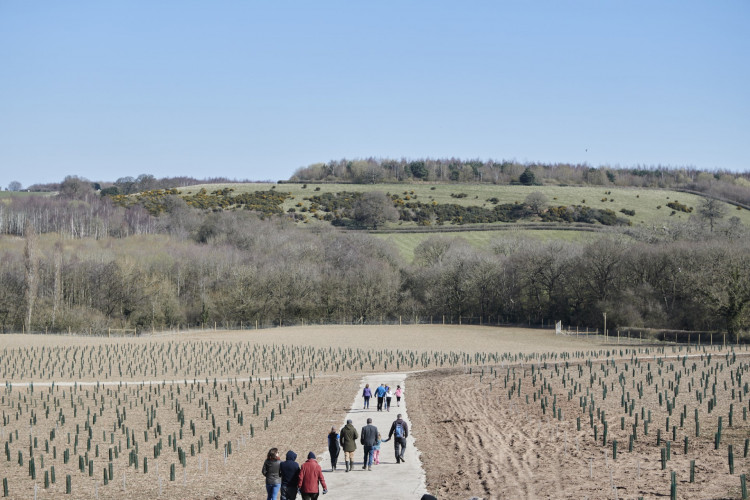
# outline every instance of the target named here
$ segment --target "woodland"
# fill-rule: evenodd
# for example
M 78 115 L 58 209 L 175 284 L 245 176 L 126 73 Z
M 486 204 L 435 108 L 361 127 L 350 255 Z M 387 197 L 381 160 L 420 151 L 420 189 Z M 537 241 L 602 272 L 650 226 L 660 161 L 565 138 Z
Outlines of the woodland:
M 694 212 L 656 228 L 612 224 L 599 238 L 576 242 L 528 238 L 519 230 L 479 248 L 459 237 L 436 231 L 416 247 L 412 260 L 404 260 L 387 241 L 345 224 L 304 227 L 295 222 L 295 214 L 266 210 L 250 198 L 243 210 L 199 206 L 193 199 L 171 193 L 176 181 L 145 176 L 95 183 L 70 175 L 58 185 L 45 185 L 46 194 L 25 193 L 0 199 L 0 330 L 4 332 L 103 332 L 120 328 L 142 331 L 207 326 L 248 327 L 296 324 L 422 322 L 543 325 L 560 319 L 565 325 L 601 328 L 605 312 L 609 329 L 639 328 L 726 333 L 731 341 L 747 341 L 750 324 L 750 241 L 746 227 L 731 215 L 711 207 L 714 197 L 733 201 L 739 208 L 750 199 L 747 175 L 677 169 L 619 170 L 527 165 L 490 168 L 461 161 L 461 168 L 451 170 L 451 161 L 423 161 L 424 171 L 405 162 L 371 161 L 383 174 L 372 181 L 381 182 L 389 171 L 406 184 L 447 175 L 450 182 L 487 182 L 494 170 L 497 183 L 580 185 L 596 181 L 606 186 L 642 182 L 645 186 L 682 188 L 707 194 L 706 202 Z M 337 171 L 338 161 L 332 169 L 316 164 L 297 171 L 288 182 L 318 180 L 363 181 L 354 162 Z M 155 210 L 141 190 L 138 179 L 150 182 L 149 189 L 162 189 Z M 352 221 L 368 207 L 356 203 L 341 212 Z M 521 207 L 530 212 L 548 212 L 527 199 Z M 398 203 L 386 200 L 384 207 L 398 217 Z M 265 203 L 277 194 L 270 192 L 256 196 Z M 181 186 L 199 183 L 185 177 Z

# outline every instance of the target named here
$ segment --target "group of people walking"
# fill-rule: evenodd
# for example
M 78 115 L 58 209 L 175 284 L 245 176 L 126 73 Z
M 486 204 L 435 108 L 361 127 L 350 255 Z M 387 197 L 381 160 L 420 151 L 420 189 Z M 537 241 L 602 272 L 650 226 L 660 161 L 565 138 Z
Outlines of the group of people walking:
M 328 436 L 328 446 L 331 459 L 332 471 L 336 470 L 339 456 L 342 448 L 344 452 L 345 471 L 348 472 L 354 469 L 354 455 L 356 451 L 358 439 L 363 448 L 363 470 L 372 470 L 372 466 L 380 464 L 380 444 L 394 439 L 394 447 L 396 463 L 404 462 L 404 454 L 406 447 L 406 440 L 409 431 L 407 423 L 399 413 L 396 420 L 392 424 L 387 438 L 383 439 L 376 426 L 372 425 L 372 418 L 367 418 L 367 424 L 363 426 L 359 434 L 351 419 L 347 420 L 346 425 L 337 433 L 333 427 Z
M 278 448 L 271 448 L 263 465 L 262 472 L 266 479 L 267 500 L 276 500 L 280 492 L 280 500 L 295 500 L 299 491 L 303 500 L 316 500 L 320 494 L 319 485 L 323 487 L 323 494 L 327 493 L 327 486 L 320 466 L 313 451 L 308 453 L 307 460 L 301 466 L 296 462 L 297 454 L 291 450 L 287 452 L 285 461 L 281 462 Z
M 363 448 L 363 470 L 372 471 L 372 466 L 380 464 L 380 448 L 382 443 L 394 440 L 394 451 L 397 464 L 403 463 L 409 429 L 406 421 L 398 414 L 389 431 L 387 438 L 383 439 L 381 434 L 370 417 L 359 433 L 349 418 L 339 432 L 333 426 L 328 435 L 328 449 L 331 460 L 331 471 L 336 471 L 339 460 L 340 452 L 344 451 L 345 472 L 353 471 L 358 440 Z M 267 500 L 295 500 L 299 492 L 303 500 L 317 500 L 322 486 L 324 495 L 328 491 L 321 467 L 312 451 L 308 453 L 307 460 L 300 466 L 297 462 L 297 454 L 291 450 L 286 453 L 286 460 L 282 462 L 278 448 L 271 448 L 261 470 L 266 480 Z M 369 409 L 369 401 L 372 396 L 377 397 L 377 411 L 389 411 L 393 394 L 388 386 L 382 384 L 373 392 L 367 384 L 363 391 L 364 409 Z M 399 384 L 394 394 L 399 407 L 404 392 Z
M 391 388 L 385 384 L 381 384 L 374 392 L 367 383 L 362 395 L 364 402 L 363 409 L 369 409 L 370 400 L 373 396 L 377 398 L 377 411 L 390 411 L 392 398 L 395 394 L 397 402 L 397 406 L 400 406 L 401 397 L 403 396 L 403 390 L 399 384 L 394 393 L 391 392 Z

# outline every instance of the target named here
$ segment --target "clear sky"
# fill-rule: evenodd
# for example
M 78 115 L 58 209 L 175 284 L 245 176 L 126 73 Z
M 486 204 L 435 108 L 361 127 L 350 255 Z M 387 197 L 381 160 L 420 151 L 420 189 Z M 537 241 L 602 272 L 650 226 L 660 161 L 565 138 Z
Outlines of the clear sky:
M 24 184 L 60 181 L 68 174 L 103 181 L 147 173 L 160 177 L 182 175 L 260 180 L 286 179 L 299 167 L 339 158 L 390 157 L 448 157 L 549 162 L 586 162 L 593 166 L 667 165 L 750 170 L 750 5 L 747 0 L 437 1 L 251 1 L 127 0 L 66 1 L 0 0 L 0 187 L 15 179 Z

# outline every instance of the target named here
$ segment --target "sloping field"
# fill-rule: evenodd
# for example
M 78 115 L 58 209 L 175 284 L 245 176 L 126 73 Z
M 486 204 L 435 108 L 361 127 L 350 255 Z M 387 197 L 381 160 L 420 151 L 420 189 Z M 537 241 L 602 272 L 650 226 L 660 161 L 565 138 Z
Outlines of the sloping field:
M 182 189 L 183 193 L 194 193 L 203 188 L 210 192 L 221 188 L 230 187 L 237 193 L 274 189 L 290 193 L 295 198 L 285 201 L 284 212 L 300 203 L 309 208 L 309 203 L 303 198 L 323 193 L 380 191 L 427 203 L 434 201 L 441 204 L 457 204 L 465 206 L 482 206 L 492 209 L 493 203 L 487 201 L 495 197 L 499 204 L 521 202 L 532 192 L 541 192 L 548 197 L 550 206 L 569 205 L 583 205 L 600 209 L 609 209 L 637 224 L 655 224 L 673 219 L 686 220 L 690 215 L 680 211 L 671 216 L 672 211 L 666 204 L 676 201 L 689 207 L 697 208 L 702 196 L 670 190 L 653 189 L 579 186 L 539 186 L 472 184 L 308 184 L 289 184 L 254 183 L 250 184 L 223 184 L 192 186 Z M 750 224 L 750 210 L 740 210 L 726 203 L 727 217 L 738 216 L 745 225 Z M 635 210 L 635 216 L 626 216 L 620 213 L 620 209 Z

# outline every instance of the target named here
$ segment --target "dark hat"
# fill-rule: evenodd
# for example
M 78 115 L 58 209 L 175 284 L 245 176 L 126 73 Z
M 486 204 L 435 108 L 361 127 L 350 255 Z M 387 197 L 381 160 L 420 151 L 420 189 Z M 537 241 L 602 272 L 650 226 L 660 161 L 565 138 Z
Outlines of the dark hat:
M 312 452 L 309 452 L 307 458 L 310 459 L 315 459 L 316 457 L 314 453 L 314 452 L 310 451 Z

